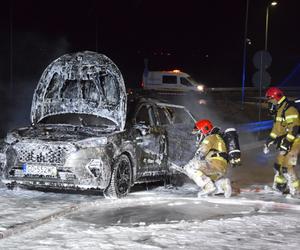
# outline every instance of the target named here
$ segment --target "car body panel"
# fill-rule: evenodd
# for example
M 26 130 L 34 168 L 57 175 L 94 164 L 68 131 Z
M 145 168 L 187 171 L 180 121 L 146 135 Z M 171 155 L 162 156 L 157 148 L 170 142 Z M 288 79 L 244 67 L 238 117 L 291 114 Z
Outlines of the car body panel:
M 7 183 L 13 181 L 23 184 L 31 185 L 35 186 L 41 184 L 49 187 L 53 186 L 65 188 L 80 189 L 87 189 L 94 188 L 105 189 L 108 185 L 110 180 L 112 160 L 124 149 L 120 146 L 123 132 L 105 133 L 101 135 L 95 131 L 94 137 L 90 137 L 91 133 L 88 133 L 84 136 L 73 131 L 67 130 L 62 126 L 59 128 L 65 132 L 63 137 L 55 130 L 56 135 L 53 133 L 45 133 L 45 125 L 37 125 L 39 126 L 25 128 L 21 129 L 22 133 L 16 129 L 10 134 L 10 138 L 14 137 L 14 141 L 7 147 L 6 154 L 6 167 L 4 171 L 5 178 Z M 47 168 L 51 167 L 55 168 L 56 174 L 52 176 L 47 176 L 41 169 L 40 173 L 36 172 L 26 172 L 26 167 L 30 167 L 35 168 Z M 26 131 L 26 137 L 24 137 L 24 131 Z M 68 137 L 68 141 L 63 139 Z
M 15 183 L 27 186 L 79 190 L 96 189 L 105 190 L 109 184 L 114 160 L 123 154 L 127 155 L 131 162 L 132 168 L 132 184 L 161 180 L 168 175 L 174 174 L 169 168 L 169 163 L 174 162 L 178 164 L 182 164 L 191 159 L 196 149 L 195 136 L 191 134 L 193 123 L 192 117 L 189 123 L 175 123 L 163 124 L 158 115 L 158 109 L 164 108 L 170 112 L 173 107 L 168 104 L 160 103 L 152 99 L 143 99 L 137 102 L 133 118 L 128 117 L 124 131 L 111 131 L 107 129 L 100 129 L 65 125 L 39 124 L 25 128 L 18 129 L 11 132 L 6 139 L 7 146 L 6 157 L 7 162 L 4 173 L 4 183 Z M 24 172 L 24 165 L 35 166 L 54 166 L 57 172 L 56 176 L 34 175 Z M 147 107 L 153 111 L 153 123 L 149 124 L 137 120 L 140 108 Z M 177 111 L 172 111 L 174 116 Z M 183 106 L 177 106 L 183 110 Z

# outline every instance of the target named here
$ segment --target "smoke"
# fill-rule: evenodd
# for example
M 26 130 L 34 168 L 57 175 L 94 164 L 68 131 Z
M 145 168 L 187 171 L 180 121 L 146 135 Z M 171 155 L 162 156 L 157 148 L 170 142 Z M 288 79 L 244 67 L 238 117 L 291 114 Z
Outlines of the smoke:
M 10 86 L 10 87 L 1 92 L 1 101 L 3 97 L 7 97 L 3 104 L 6 108 L 2 111 L 1 130 L 1 135 L 5 134 L 10 130 L 17 127 L 25 126 L 30 124 L 30 117 L 31 103 L 34 90 L 45 67 L 58 57 L 68 52 L 70 46 L 65 37 L 54 38 L 50 39 L 47 37 L 28 32 L 14 34 L 12 55 L 8 55 L 8 58 L 12 58 L 12 67 L 7 67 L 12 74 L 6 76 L 4 81 L 1 82 L 1 86 Z
M 180 95 L 161 95 L 162 98 L 169 102 L 182 105 L 188 108 L 195 116 L 196 120 L 203 119 L 207 119 L 211 121 L 214 126 L 221 128 L 223 131 L 228 128 L 237 128 L 240 136 L 240 143 L 251 143 L 263 139 L 268 131 L 263 131 L 251 133 L 241 130 L 242 126 L 241 125 L 258 121 L 258 103 L 254 102 L 246 102 L 242 107 L 240 100 L 240 92 L 219 91 L 221 92 L 197 93 L 192 92 Z M 266 120 L 270 119 L 267 114 L 266 109 L 262 109 L 262 120 Z

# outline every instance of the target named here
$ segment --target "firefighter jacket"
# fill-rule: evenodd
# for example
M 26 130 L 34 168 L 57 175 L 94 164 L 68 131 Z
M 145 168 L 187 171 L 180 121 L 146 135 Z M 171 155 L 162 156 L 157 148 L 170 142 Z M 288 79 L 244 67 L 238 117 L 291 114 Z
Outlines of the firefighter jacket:
M 210 134 L 202 141 L 197 152 L 197 153 L 202 160 L 205 160 L 209 162 L 213 162 L 219 165 L 219 164 L 223 166 L 224 168 L 226 167 L 228 163 L 227 158 L 228 158 L 226 145 L 224 141 L 220 135 L 218 134 Z
M 292 106 L 288 101 L 286 97 L 284 96 L 278 103 L 277 110 L 276 114 L 275 114 L 273 126 L 270 136 L 273 140 L 280 138 L 285 139 L 292 143 L 295 140 L 298 133 L 300 122 L 299 113 L 296 107 Z

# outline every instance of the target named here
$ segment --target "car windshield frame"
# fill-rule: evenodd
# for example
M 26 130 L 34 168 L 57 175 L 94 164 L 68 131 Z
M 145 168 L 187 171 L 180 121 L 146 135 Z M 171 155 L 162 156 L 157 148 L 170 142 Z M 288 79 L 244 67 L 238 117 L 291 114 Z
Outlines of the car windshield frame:
M 191 122 L 194 124 L 196 121 L 196 119 L 194 115 L 184 106 L 174 104 L 162 103 L 157 103 L 157 106 L 161 108 L 175 108 L 184 110 L 190 118 Z M 175 122 L 171 120 L 173 119 L 170 119 L 170 123 L 173 124 L 179 124 L 177 123 L 173 123 Z

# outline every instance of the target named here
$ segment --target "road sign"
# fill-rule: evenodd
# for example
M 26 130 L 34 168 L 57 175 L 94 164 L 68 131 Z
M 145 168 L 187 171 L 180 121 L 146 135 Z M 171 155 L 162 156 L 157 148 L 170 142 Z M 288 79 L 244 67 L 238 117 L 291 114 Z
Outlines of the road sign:
M 254 54 L 253 61 L 255 67 L 260 70 L 264 70 L 271 66 L 272 58 L 269 52 L 267 51 L 262 50 L 260 51 L 259 51 Z
M 269 86 L 271 82 L 271 78 L 270 74 L 266 71 L 259 70 L 254 74 L 252 78 L 252 82 L 254 86 L 254 87 L 261 88 L 265 88 Z

